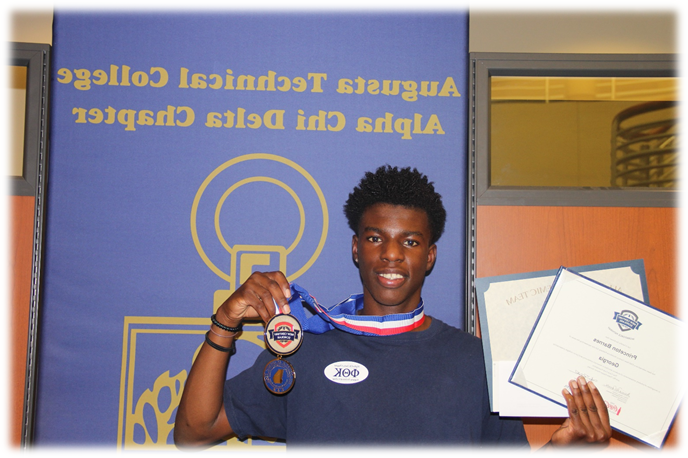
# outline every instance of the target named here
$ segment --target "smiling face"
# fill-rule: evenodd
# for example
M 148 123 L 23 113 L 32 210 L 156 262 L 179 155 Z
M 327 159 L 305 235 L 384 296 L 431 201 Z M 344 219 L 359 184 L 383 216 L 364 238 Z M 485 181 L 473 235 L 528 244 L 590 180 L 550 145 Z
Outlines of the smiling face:
M 431 232 L 426 213 L 422 210 L 387 204 L 376 204 L 365 211 L 360 221 L 358 234 L 353 236 L 352 245 L 353 258 L 357 262 L 364 291 L 364 306 L 363 313 L 367 315 L 383 315 L 413 311 L 420 301 L 422 287 L 426 273 L 432 268 L 436 258 L 436 245 L 430 244 Z

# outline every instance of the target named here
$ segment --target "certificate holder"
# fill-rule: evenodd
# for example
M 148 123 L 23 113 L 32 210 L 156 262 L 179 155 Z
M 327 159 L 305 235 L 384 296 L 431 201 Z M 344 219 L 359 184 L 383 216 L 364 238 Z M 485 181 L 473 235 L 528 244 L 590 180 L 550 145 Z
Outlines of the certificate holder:
M 535 323 L 559 269 L 480 278 L 476 278 L 476 294 L 491 410 L 507 417 L 568 417 L 566 409 L 510 383 L 509 378 Z M 647 303 L 648 297 L 643 259 L 572 267 L 569 269 Z
M 670 315 L 569 270 L 560 268 L 546 301 L 510 378 L 511 382 L 563 406 L 567 404 L 561 393 L 569 381 L 581 375 L 595 384 L 607 404 L 611 427 L 640 441 L 658 448 L 662 446 L 678 409 L 683 393 L 678 359 L 683 323 Z

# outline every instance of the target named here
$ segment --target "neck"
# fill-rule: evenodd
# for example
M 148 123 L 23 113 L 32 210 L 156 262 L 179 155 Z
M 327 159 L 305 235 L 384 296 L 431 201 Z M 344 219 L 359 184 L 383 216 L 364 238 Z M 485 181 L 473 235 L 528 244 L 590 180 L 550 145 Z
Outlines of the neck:
M 357 314 L 361 315 L 376 316 L 385 316 L 395 314 L 411 313 L 415 311 L 421 303 L 422 299 L 419 294 L 413 296 L 402 303 L 394 305 L 389 305 L 377 300 L 374 296 L 364 289 L 363 294 L 363 305 L 357 307 Z
M 356 315 L 365 316 L 385 316 L 395 314 L 410 313 L 416 310 L 422 302 L 420 296 L 413 307 L 407 306 L 389 306 L 380 304 L 377 302 L 364 291 L 364 294 L 362 300 L 363 304 L 357 303 Z M 423 331 L 429 328 L 432 320 L 430 316 L 424 314 L 423 322 L 418 327 L 406 332 L 416 332 Z
M 430 316 L 426 315 L 425 314 L 425 318 L 422 324 L 418 327 L 408 332 L 419 332 L 428 329 L 431 323 L 432 319 Z

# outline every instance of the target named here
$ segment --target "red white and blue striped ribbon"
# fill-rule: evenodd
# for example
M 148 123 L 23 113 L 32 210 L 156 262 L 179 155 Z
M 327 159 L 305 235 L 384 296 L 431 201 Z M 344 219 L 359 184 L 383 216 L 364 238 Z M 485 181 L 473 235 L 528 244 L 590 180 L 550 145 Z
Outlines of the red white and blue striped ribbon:
M 413 330 L 422 325 L 425 319 L 423 303 L 422 299 L 416 309 L 409 313 L 392 314 L 383 316 L 357 315 L 356 311 L 363 309 L 363 295 L 361 294 L 351 296 L 347 299 L 329 308 L 322 307 L 305 289 L 292 282 L 291 287 L 292 296 L 289 302 L 291 309 L 291 314 L 295 316 L 302 325 L 304 331 L 315 334 L 321 334 L 335 328 L 358 335 L 379 336 L 394 335 Z M 315 314 L 307 318 L 301 301 L 306 303 Z

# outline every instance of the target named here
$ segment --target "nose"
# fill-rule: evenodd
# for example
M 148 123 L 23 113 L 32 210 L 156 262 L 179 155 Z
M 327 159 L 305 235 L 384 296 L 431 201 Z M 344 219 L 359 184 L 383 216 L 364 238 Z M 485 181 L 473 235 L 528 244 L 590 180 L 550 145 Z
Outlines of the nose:
M 403 250 L 401 246 L 397 242 L 393 241 L 388 241 L 382 244 L 381 257 L 383 261 L 390 262 L 401 262 L 403 259 Z

